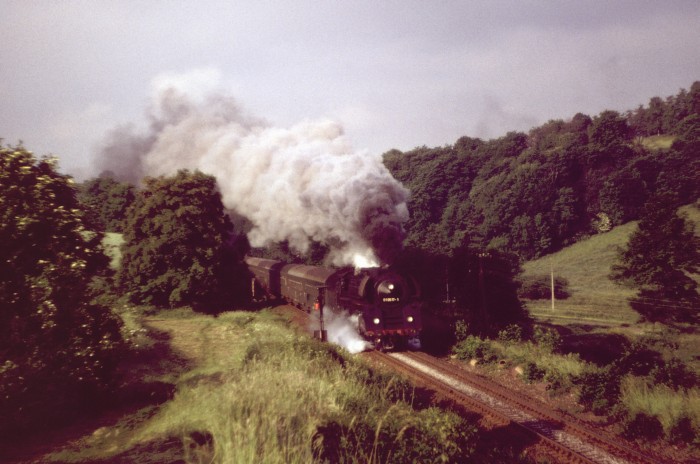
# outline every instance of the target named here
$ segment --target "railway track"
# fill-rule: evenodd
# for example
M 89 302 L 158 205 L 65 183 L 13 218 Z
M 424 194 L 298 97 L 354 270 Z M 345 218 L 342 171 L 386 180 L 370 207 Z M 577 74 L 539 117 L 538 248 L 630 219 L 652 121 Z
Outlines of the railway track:
M 367 351 L 363 356 L 406 376 L 419 386 L 433 391 L 441 397 L 466 410 L 478 413 L 484 422 L 492 427 L 515 426 L 526 440 L 535 438 L 538 446 L 546 450 L 546 454 L 558 462 L 576 464 L 663 464 L 671 462 L 660 457 L 642 454 L 615 436 L 595 428 L 573 417 L 551 409 L 527 396 L 511 390 L 497 383 L 467 371 L 446 360 L 434 357 L 422 352 L 385 353 L 377 351 Z M 306 312 L 294 308 L 297 312 L 307 316 Z
M 658 457 L 644 455 L 613 436 L 603 433 L 572 417 L 556 412 L 526 396 L 515 392 L 489 380 L 470 373 L 447 361 L 419 352 L 395 353 L 367 352 L 365 356 L 405 375 L 418 385 L 432 390 L 441 396 L 466 409 L 481 414 L 482 420 L 495 427 L 513 425 L 523 432 L 536 438 L 538 446 L 542 446 L 550 456 L 559 462 L 589 464 L 593 463 L 616 464 L 648 464 L 665 462 Z

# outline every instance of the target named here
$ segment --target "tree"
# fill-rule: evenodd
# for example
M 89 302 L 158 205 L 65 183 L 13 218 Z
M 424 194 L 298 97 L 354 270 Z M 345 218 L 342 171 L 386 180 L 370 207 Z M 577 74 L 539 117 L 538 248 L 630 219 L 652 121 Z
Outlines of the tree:
M 109 173 L 104 173 L 98 177 L 87 181 L 80 185 L 78 198 L 86 211 L 87 221 L 93 226 L 93 230 L 116 232 L 122 232 L 127 210 L 135 198 L 135 187 L 129 183 L 116 181 Z
M 620 251 L 618 263 L 613 266 L 611 278 L 618 281 L 632 283 L 639 291 L 637 298 L 632 302 L 632 306 L 648 320 L 657 321 L 692 321 L 697 318 L 700 307 L 700 297 L 696 289 L 697 285 L 691 275 L 700 272 L 700 241 L 695 234 L 690 223 L 676 213 L 676 202 L 671 195 L 662 195 L 652 198 L 645 206 L 637 229 L 631 236 L 626 248 Z
M 629 138 L 630 130 L 626 120 L 617 111 L 605 110 L 593 119 L 591 124 L 588 129 L 589 133 L 589 142 L 598 146 L 603 149 L 612 145 L 623 143 Z
M 95 302 L 94 277 L 106 272 L 108 261 L 100 246 L 101 234 L 86 231 L 72 179 L 57 172 L 55 159 L 36 160 L 32 153 L 20 146 L 0 148 L 0 279 L 0 398 L 0 415 L 5 423 L 19 425 L 30 417 L 22 409 L 40 409 L 50 403 L 55 407 L 65 400 L 106 385 L 116 361 L 116 354 L 121 342 L 119 320 L 109 309 Z
M 213 311 L 217 305 L 230 304 L 231 292 L 237 282 L 236 276 L 240 276 L 241 257 L 232 249 L 232 223 L 224 211 L 220 193 L 214 177 L 197 172 L 182 170 L 172 177 L 146 178 L 144 190 L 138 192 L 134 205 L 128 210 L 121 266 L 117 276 L 119 284 L 135 302 L 163 307 L 188 305 Z

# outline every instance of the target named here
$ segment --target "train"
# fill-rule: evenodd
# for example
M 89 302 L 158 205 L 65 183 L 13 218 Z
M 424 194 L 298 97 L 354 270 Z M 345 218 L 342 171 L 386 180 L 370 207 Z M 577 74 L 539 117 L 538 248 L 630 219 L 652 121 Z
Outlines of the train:
M 307 312 L 319 311 L 322 320 L 323 311 L 331 311 L 337 314 L 346 311 L 355 322 L 358 332 L 378 350 L 420 349 L 420 335 L 422 327 L 420 289 L 416 280 L 410 276 L 389 267 L 355 268 L 333 268 L 287 263 L 275 260 L 255 257 L 246 257 L 245 261 L 253 278 L 252 291 L 256 297 L 264 296 L 281 299 Z

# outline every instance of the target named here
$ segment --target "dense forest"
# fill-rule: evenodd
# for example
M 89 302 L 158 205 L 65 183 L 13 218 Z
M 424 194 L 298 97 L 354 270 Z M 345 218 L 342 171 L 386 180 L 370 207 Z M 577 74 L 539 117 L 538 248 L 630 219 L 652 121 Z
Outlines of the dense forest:
M 673 194 L 675 206 L 697 201 L 700 191 L 700 81 L 695 81 L 691 87 L 665 99 L 653 96 L 647 105 L 624 113 L 607 110 L 593 117 L 578 113 L 569 120 L 552 120 L 527 132 L 510 132 L 502 137 L 486 141 L 465 136 L 448 146 L 430 148 L 423 146 L 404 152 L 393 150 L 384 154 L 384 162 L 395 177 L 411 190 L 410 210 L 411 218 L 407 226 L 406 246 L 436 254 L 450 255 L 463 247 L 512 253 L 522 261 L 552 252 L 585 237 L 638 218 L 643 207 L 650 198 L 664 192 Z

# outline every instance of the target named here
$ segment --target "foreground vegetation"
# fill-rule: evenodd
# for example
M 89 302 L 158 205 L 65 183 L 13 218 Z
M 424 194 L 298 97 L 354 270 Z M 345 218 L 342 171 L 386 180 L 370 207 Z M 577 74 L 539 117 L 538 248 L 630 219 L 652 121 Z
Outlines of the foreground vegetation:
M 466 346 L 483 345 L 485 354 L 482 359 L 506 359 L 523 367 L 523 376 L 528 380 L 545 382 L 552 393 L 573 393 L 583 408 L 616 421 L 622 433 L 643 439 L 662 439 L 669 442 L 698 446 L 700 429 L 700 392 L 698 381 L 700 373 L 700 335 L 694 323 L 661 324 L 642 321 L 640 315 L 629 303 L 635 296 L 634 289 L 609 280 L 610 270 L 619 258 L 620 251 L 638 227 L 635 221 L 577 243 L 556 253 L 525 263 L 521 280 L 545 282 L 547 292 L 543 299 L 524 299 L 530 312 L 539 323 L 540 335 L 525 343 L 504 331 L 496 341 L 472 341 Z M 549 290 L 551 270 L 564 284 L 564 296 L 557 296 L 552 311 Z M 680 212 L 696 225 L 696 235 L 700 209 L 694 204 L 681 208 Z M 456 351 L 466 358 L 473 354 L 463 346 Z
M 677 357 L 676 345 L 668 340 L 674 339 L 676 334 L 666 331 L 631 340 L 624 337 L 591 337 L 584 347 L 571 346 L 571 337 L 562 337 L 556 329 L 537 326 L 531 340 L 523 340 L 520 327 L 512 327 L 502 332 L 496 340 L 487 340 L 466 334 L 453 348 L 454 355 L 460 359 L 477 362 L 488 369 L 502 369 L 504 365 L 516 368 L 526 382 L 544 382 L 551 396 L 573 395 L 582 409 L 601 416 L 606 416 L 618 423 L 618 431 L 629 438 L 644 441 L 663 440 L 681 446 L 694 448 L 695 456 L 700 449 L 700 381 L 695 371 Z M 600 357 L 601 353 L 607 355 L 606 359 Z
M 175 355 L 187 359 L 187 367 L 163 372 L 153 363 L 148 371 L 140 371 L 141 380 L 172 383 L 175 392 L 172 399 L 159 406 L 149 406 L 111 426 L 90 434 L 63 450 L 47 456 L 47 461 L 66 462 L 124 460 L 138 456 L 138 462 L 171 462 L 181 458 L 191 462 L 262 462 L 270 463 L 347 462 L 465 462 L 476 449 L 476 428 L 457 415 L 421 404 L 411 386 L 396 376 L 373 371 L 364 362 L 328 344 L 323 344 L 291 330 L 285 320 L 268 311 L 258 313 L 244 312 L 225 313 L 216 318 L 185 312 L 158 315 L 158 321 L 147 322 L 148 330 L 165 332 Z M 143 336 L 135 325 L 130 332 L 141 335 L 133 339 L 144 356 L 155 348 L 156 338 Z

